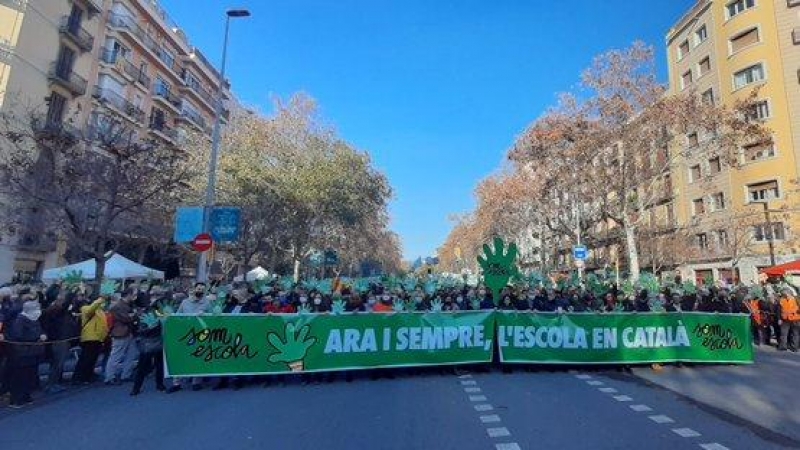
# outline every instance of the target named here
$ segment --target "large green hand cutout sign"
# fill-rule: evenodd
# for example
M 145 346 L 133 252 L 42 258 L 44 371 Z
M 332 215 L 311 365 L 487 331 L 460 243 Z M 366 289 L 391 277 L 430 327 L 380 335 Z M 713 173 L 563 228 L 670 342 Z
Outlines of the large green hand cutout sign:
M 494 297 L 494 303 L 499 305 L 502 289 L 507 286 L 511 278 L 519 274 L 516 264 L 516 259 L 519 252 L 515 243 L 509 243 L 507 253 L 504 249 L 505 245 L 503 239 L 498 237 L 494 239 L 494 251 L 487 245 L 483 246 L 485 256 L 478 256 L 478 262 L 483 271 L 484 281 L 487 287 L 492 290 Z
M 310 329 L 310 325 L 303 325 L 298 330 L 294 323 L 287 323 L 285 326 L 283 340 L 277 333 L 269 333 L 267 336 L 268 342 L 278 351 L 268 356 L 270 362 L 285 362 L 293 372 L 300 372 L 304 370 L 304 359 L 310 347 L 316 343 L 317 339 L 314 337 L 308 337 Z

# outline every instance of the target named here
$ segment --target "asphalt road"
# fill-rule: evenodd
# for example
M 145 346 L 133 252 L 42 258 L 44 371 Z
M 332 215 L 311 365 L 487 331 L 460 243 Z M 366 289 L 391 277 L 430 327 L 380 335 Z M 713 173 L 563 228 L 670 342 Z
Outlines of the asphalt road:
M 763 438 L 741 423 L 730 423 L 664 389 L 644 385 L 633 377 L 601 372 L 516 372 L 508 375 L 497 372 L 454 375 L 419 375 L 373 381 L 367 378 L 306 386 L 291 382 L 286 387 L 248 387 L 239 391 L 185 391 L 170 395 L 154 392 L 150 381 L 141 396 L 134 398 L 127 396 L 128 387 L 91 387 L 18 411 L 4 410 L 0 417 L 0 449 L 75 449 L 90 450 L 195 449 L 492 449 L 503 450 L 526 449 L 706 449 L 778 449 L 793 444 Z

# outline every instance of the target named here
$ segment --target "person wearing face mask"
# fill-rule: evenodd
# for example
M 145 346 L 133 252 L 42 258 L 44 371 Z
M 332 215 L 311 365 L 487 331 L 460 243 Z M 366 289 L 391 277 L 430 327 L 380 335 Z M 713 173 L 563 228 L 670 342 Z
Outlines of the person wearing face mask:
M 311 311 L 315 313 L 321 313 L 330 311 L 330 302 L 326 301 L 323 297 L 321 293 L 318 292 L 314 294 L 312 302 Z
M 383 294 L 380 299 L 380 301 L 373 306 L 373 312 L 380 313 L 389 313 L 393 311 L 392 297 L 388 294 Z
M 210 302 L 206 294 L 206 287 L 205 283 L 199 282 L 194 285 L 194 291 L 192 295 L 182 301 L 177 312 L 179 314 L 196 315 L 205 314 L 208 310 L 210 306 Z
M 459 309 L 457 310 L 462 310 L 467 309 L 467 305 L 465 304 L 465 300 L 463 295 L 460 293 L 456 295 L 455 302 L 455 306 Z
M 206 283 L 199 282 L 194 285 L 194 291 L 192 295 L 182 301 L 177 311 L 178 314 L 197 315 L 205 314 L 211 306 L 209 298 L 206 295 Z M 182 390 L 182 378 L 173 378 L 173 385 L 167 391 L 168 395 Z M 196 377 L 191 379 L 192 386 L 192 390 L 198 391 L 203 389 L 202 378 Z
M 492 295 L 488 290 L 481 288 L 478 293 L 478 299 L 480 302 L 480 306 L 479 306 L 481 310 L 487 310 L 494 309 L 495 305 L 493 300 Z
M 36 385 L 36 381 L 38 374 L 37 370 L 39 361 L 44 355 L 44 346 L 36 344 L 46 341 L 47 337 L 43 332 L 42 328 L 38 321 L 42 313 L 40 303 L 26 296 L 21 312 L 14 320 L 7 335 L 7 340 L 20 344 L 12 344 L 10 363 L 11 370 L 10 389 L 11 397 L 9 407 L 14 408 L 20 408 L 32 402 L 31 394 Z

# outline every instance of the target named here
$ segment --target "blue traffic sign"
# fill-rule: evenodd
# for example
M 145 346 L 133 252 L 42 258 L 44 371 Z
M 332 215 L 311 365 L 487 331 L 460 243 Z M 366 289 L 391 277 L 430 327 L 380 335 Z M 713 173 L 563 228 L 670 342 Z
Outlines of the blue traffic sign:
M 239 238 L 241 218 L 241 212 L 240 208 L 230 207 L 214 207 L 211 213 L 210 220 L 210 233 L 215 243 L 230 243 L 237 242 Z M 204 207 L 179 207 L 176 212 L 175 221 L 174 239 L 176 243 L 189 243 L 199 234 L 203 232 Z
M 233 207 L 216 207 L 211 211 L 210 222 L 210 232 L 213 238 L 216 243 L 230 243 L 239 241 L 239 237 L 241 218 L 241 209 Z
M 573 258 L 576 260 L 584 261 L 584 260 L 588 259 L 588 251 L 587 247 L 583 246 L 575 246 L 573 249 Z

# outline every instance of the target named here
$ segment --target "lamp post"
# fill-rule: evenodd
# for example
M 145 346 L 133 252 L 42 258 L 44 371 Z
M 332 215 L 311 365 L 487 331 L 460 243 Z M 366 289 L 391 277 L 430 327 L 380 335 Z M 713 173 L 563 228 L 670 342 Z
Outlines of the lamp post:
M 225 86 L 225 76 L 230 23 L 232 18 L 245 18 L 251 15 L 247 9 L 233 9 L 226 12 L 226 21 L 219 83 L 214 104 L 215 112 L 215 119 L 212 137 L 212 145 L 209 166 L 208 180 L 203 218 L 203 233 L 210 233 L 210 219 L 215 200 L 216 178 L 217 167 L 221 137 L 221 129 L 222 103 Z M 208 278 L 208 252 L 200 252 L 197 274 L 197 281 L 206 282 Z
M 763 207 L 765 218 L 765 233 L 767 237 L 768 243 L 771 266 L 776 266 L 776 260 L 774 244 L 774 232 L 771 220 L 770 212 L 767 200 L 753 202 L 756 203 L 760 203 Z

